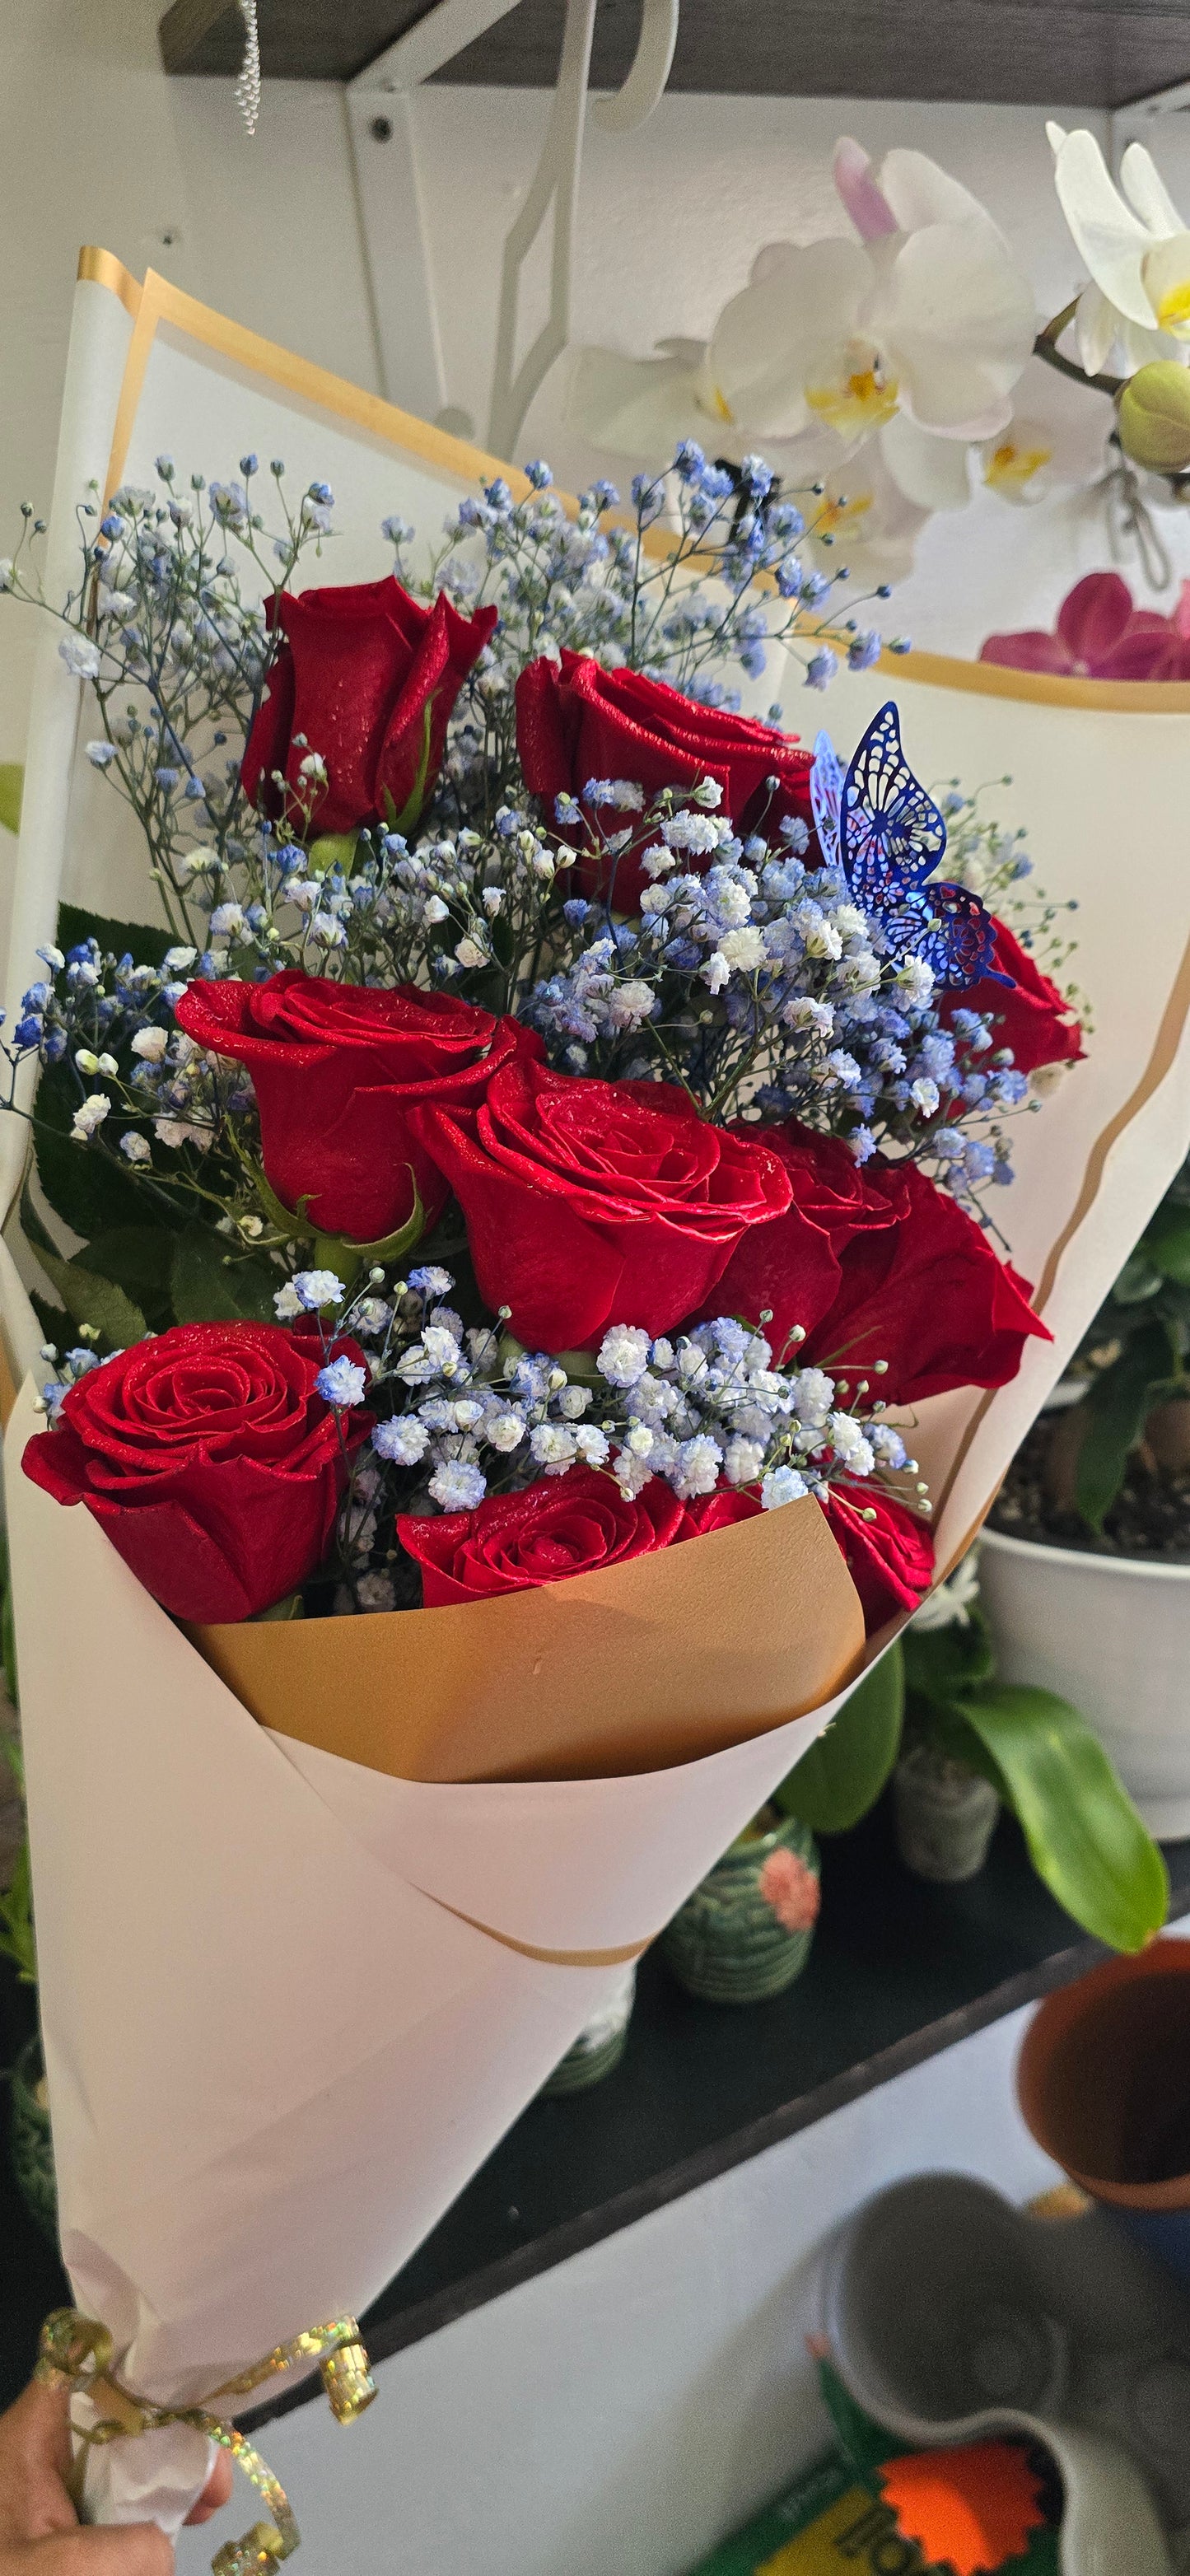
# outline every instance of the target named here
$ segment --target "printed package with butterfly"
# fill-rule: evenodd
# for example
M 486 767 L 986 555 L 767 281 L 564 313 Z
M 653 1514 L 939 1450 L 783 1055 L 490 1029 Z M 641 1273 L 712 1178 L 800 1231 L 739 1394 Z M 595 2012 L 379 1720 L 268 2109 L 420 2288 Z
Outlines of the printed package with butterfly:
M 79 2305 L 110 2331 L 125 2384 L 161 2404 L 191 2401 L 321 2318 L 362 2310 L 413 2251 L 623 1973 L 828 1722 L 853 1680 L 961 1551 L 1125 1248 L 1186 1148 L 1185 1010 L 1156 989 L 1190 942 L 1185 879 L 1160 855 L 1163 968 L 1101 915 L 1097 826 L 1047 835 L 1048 893 L 1084 897 L 1096 1034 L 1061 990 L 1053 910 L 1029 898 L 1020 842 L 913 775 L 914 723 L 932 769 L 964 718 L 905 675 L 906 736 L 865 645 L 837 683 L 848 756 L 730 705 L 715 661 L 764 662 L 755 572 L 793 546 L 758 466 L 746 530 L 739 488 L 687 452 L 678 469 L 691 566 L 658 618 L 650 558 L 598 488 L 568 517 L 541 469 L 463 502 L 454 536 L 417 580 L 392 521 L 398 571 L 356 586 L 298 587 L 301 545 L 326 541 L 332 498 L 315 484 L 278 536 L 283 576 L 265 575 L 249 482 L 118 492 L 92 534 L 62 648 L 62 686 L 82 688 L 96 794 L 119 790 L 147 847 L 146 926 L 64 914 L 9 1022 L 10 1107 L 32 1121 L 21 1284 L 3 1248 L 6 1332 L 27 1379 L 8 1424 L 8 1495 L 44 2033 L 64 2252 Z M 94 2454 L 94 2510 L 177 2523 L 204 2474 L 202 2432 L 181 2425 Z M 96 1851 L 120 1897 L 117 1950 L 95 1935 Z M 788 678 L 807 610 L 799 599 L 768 651 Z M 1129 1124 L 1127 1188 L 1105 1176 L 1112 1116 Z M 1068 793 L 1104 797 L 1084 745 Z

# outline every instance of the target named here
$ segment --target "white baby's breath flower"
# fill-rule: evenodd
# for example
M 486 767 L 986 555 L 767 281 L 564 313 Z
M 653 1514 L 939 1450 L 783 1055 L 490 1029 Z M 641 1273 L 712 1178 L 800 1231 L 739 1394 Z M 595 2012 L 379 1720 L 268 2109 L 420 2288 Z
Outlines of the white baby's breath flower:
M 762 932 L 753 925 L 730 931 L 720 942 L 718 953 L 733 970 L 748 973 L 754 972 L 766 963 L 766 948 Z
M 88 1143 L 109 1115 L 112 1103 L 106 1094 L 95 1093 L 87 1096 L 75 1111 L 70 1140 Z

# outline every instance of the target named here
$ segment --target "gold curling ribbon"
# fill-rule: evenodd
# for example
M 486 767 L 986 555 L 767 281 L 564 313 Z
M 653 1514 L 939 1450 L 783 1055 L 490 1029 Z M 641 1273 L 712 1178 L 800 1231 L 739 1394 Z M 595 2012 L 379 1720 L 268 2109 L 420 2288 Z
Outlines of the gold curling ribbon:
M 121 2384 L 112 2368 L 114 2345 L 108 2329 L 70 2308 L 53 2312 L 42 2325 L 34 2379 L 44 2385 L 65 2387 L 89 2397 L 100 2418 L 91 2428 L 71 2427 L 84 2445 L 97 2446 L 178 2423 L 192 2427 L 225 2448 L 252 2482 L 271 2518 L 257 2522 L 241 2540 L 225 2542 L 212 2559 L 213 2576 L 260 2576 L 299 2547 L 299 2530 L 286 2493 L 259 2453 L 218 2408 L 221 2401 L 246 2395 L 303 2360 L 319 2358 L 323 2384 L 337 2422 L 351 2423 L 377 2394 L 356 2320 L 346 2316 L 303 2332 L 210 2393 L 202 2405 L 161 2406 L 135 2395 Z

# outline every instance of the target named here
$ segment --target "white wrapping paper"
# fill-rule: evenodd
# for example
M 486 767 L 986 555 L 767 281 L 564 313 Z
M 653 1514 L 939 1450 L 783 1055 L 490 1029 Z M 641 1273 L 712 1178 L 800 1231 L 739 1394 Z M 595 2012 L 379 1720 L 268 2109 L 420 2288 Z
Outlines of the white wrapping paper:
M 161 2402 L 196 2398 L 305 2326 L 366 2306 L 424 2237 L 605 1996 L 621 1967 L 534 1957 L 532 1951 L 620 1953 L 651 1938 L 828 1720 L 837 1702 L 712 1757 L 629 1778 L 457 1785 L 398 1780 L 260 1728 L 135 1581 L 83 1510 L 64 1512 L 19 1474 L 19 1452 L 37 1421 L 26 1384 L 7 1429 L 6 1465 L 43 2015 L 65 2257 L 78 2304 L 112 2330 L 127 2384 Z M 844 752 L 886 694 L 898 696 L 907 754 L 924 780 L 1015 775 L 1003 812 L 1026 823 L 1046 893 L 1080 900 L 1078 972 L 1098 1015 L 1089 1061 L 1061 1080 L 1042 1117 L 1020 1121 L 1019 1180 L 997 1206 L 1013 1260 L 1039 1287 L 1053 1343 L 1029 1345 L 1019 1380 L 990 1398 L 959 1394 L 925 1405 L 914 1443 L 940 1497 L 940 1564 L 960 1549 L 1128 1247 L 1190 1144 L 1190 879 L 1183 822 L 1190 771 L 1190 690 L 1111 690 L 914 662 L 840 683 L 826 710 Z M 71 373 L 91 387 L 65 431 L 56 511 L 116 429 L 119 471 L 146 480 L 158 448 L 217 473 L 247 445 L 330 479 L 347 505 L 348 535 L 314 578 L 348 580 L 378 570 L 375 522 L 397 507 L 431 535 L 473 471 L 470 453 L 218 322 L 162 289 L 151 318 L 103 315 L 131 354 L 119 405 L 112 366 L 87 373 L 95 284 Z M 144 912 L 143 869 L 111 793 L 83 769 L 66 782 L 65 676 L 47 664 L 35 730 L 17 922 L 29 948 L 52 931 L 60 888 L 107 911 Z M 198 2437 L 172 2432 L 103 2452 L 97 2510 L 175 2527 L 204 2472 Z M 39 1336 L 9 1259 L 2 1284 L 7 1340 L 22 1369 Z

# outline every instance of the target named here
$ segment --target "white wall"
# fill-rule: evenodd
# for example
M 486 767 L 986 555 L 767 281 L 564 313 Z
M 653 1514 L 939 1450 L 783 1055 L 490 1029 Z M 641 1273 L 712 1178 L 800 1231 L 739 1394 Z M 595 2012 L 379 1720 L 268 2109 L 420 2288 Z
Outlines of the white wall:
M 818 2258 L 826 2235 L 875 2191 L 923 2168 L 968 2172 L 1022 2203 L 1059 2178 L 1026 2132 L 1015 2103 L 1011 2074 L 1028 2013 L 1015 2014 L 419 2343 L 378 2368 L 378 2401 L 350 2434 L 337 2428 L 319 2399 L 265 2429 L 259 2443 L 289 2494 L 303 2534 L 301 2576 L 338 2576 L 346 2564 L 390 2576 L 682 2576 L 824 2447 L 830 2437 L 805 2339 L 819 2329 Z M 177 2576 L 203 2576 L 221 2524 L 181 2535 Z M 241 2485 L 226 2519 L 229 2531 L 244 2528 L 248 2493 Z
M 139 273 L 149 263 L 257 329 L 374 388 L 380 380 L 341 92 L 329 85 L 271 84 L 255 141 L 243 133 L 227 82 L 165 80 L 156 52 L 157 0 L 0 0 L 6 119 L 0 178 L 0 551 L 8 547 L 20 499 L 47 500 L 77 245 L 100 241 Z M 1078 282 L 1078 264 L 1054 199 L 1043 108 L 673 97 L 636 137 L 588 131 L 575 294 L 574 335 L 644 355 L 667 334 L 703 334 L 765 240 L 842 228 L 827 169 L 835 135 L 850 129 L 878 154 L 896 141 L 928 150 L 982 196 L 1030 267 L 1043 310 L 1053 311 Z M 486 423 L 501 243 L 534 167 L 548 109 L 544 93 L 436 88 L 417 93 L 414 130 L 451 401 Z M 1048 621 L 1070 581 L 1109 556 L 1101 511 L 1068 504 L 1015 513 L 986 493 L 961 517 L 934 520 L 919 545 L 919 569 L 886 614 L 920 643 L 969 653 L 992 627 Z M 521 452 L 546 454 L 567 485 L 610 465 L 565 425 L 565 359 L 532 406 Z M 0 757 L 20 756 L 26 702 L 29 616 L 0 602 Z M 1190 142 L 1171 118 L 1158 147 L 1172 184 L 1190 196 Z M 1190 574 L 1190 524 L 1172 521 L 1179 568 Z

